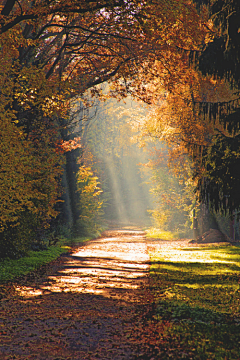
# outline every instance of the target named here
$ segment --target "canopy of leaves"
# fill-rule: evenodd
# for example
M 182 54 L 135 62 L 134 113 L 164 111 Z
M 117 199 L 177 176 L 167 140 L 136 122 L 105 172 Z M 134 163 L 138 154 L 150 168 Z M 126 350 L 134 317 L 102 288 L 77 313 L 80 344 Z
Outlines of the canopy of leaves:
M 144 131 L 171 144 L 171 163 L 176 164 L 179 159 L 186 164 L 185 155 L 190 154 L 199 170 L 199 179 L 202 173 L 201 155 L 204 147 L 209 146 L 216 127 L 226 135 L 239 129 L 238 110 L 235 102 L 239 97 L 224 80 L 228 79 L 232 85 L 238 86 L 238 29 L 237 16 L 239 9 L 236 1 L 222 4 L 214 0 L 211 12 L 217 14 L 211 18 L 205 5 L 199 13 L 193 2 L 185 0 L 175 1 L 146 1 L 141 4 L 137 1 L 111 0 L 87 1 L 39 0 L 32 2 L 24 0 L 6 0 L 0 8 L 0 26 L 1 56 L 4 61 L 0 64 L 0 77 L 2 121 L 7 127 L 3 135 L 2 156 L 16 166 L 7 166 L 7 170 L 3 169 L 3 190 L 7 185 L 7 178 L 16 179 L 16 184 L 9 189 L 9 195 L 5 197 L 2 218 L 2 227 L 9 221 L 17 221 L 18 214 L 25 209 L 41 217 L 42 224 L 47 224 L 57 213 L 55 208 L 61 193 L 60 186 L 61 166 L 63 162 L 61 150 L 77 147 L 76 142 L 71 143 L 67 135 L 71 106 L 79 96 L 84 103 L 86 91 L 91 88 L 92 94 L 101 94 L 97 85 L 109 80 L 114 80 L 110 92 L 112 96 L 125 96 L 130 93 L 155 107 L 152 118 L 145 122 Z M 213 69 L 203 69 L 207 61 L 203 59 L 219 40 L 217 50 L 223 53 L 223 71 L 218 70 L 218 63 L 214 64 Z M 217 104 L 223 102 L 227 105 L 222 111 Z M 229 112 L 228 105 L 234 107 L 234 114 Z M 21 192 L 17 193 L 17 187 L 24 184 Z M 196 69 L 197 64 L 202 71 L 205 78 Z M 115 142 L 121 141 L 121 137 L 116 137 Z M 17 134 L 12 141 L 12 133 Z

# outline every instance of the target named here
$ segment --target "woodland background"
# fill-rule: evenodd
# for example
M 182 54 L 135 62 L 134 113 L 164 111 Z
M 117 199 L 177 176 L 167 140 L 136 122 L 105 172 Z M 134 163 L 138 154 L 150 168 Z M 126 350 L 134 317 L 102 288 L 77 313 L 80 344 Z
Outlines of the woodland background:
M 177 232 L 179 236 L 191 236 L 194 228 L 196 237 L 210 228 L 217 228 L 236 240 L 239 235 L 238 217 L 240 205 L 240 154 L 239 149 L 240 99 L 239 95 L 240 79 L 240 3 L 236 0 L 227 1 L 147 0 L 142 2 L 131 0 L 101 0 L 97 1 L 73 0 L 5 0 L 0 3 L 0 156 L 0 257 L 21 257 L 30 249 L 42 249 L 58 240 L 59 236 L 69 237 L 89 233 L 96 235 L 106 224 L 106 220 L 137 221 L 147 225 L 151 214 L 157 227 Z

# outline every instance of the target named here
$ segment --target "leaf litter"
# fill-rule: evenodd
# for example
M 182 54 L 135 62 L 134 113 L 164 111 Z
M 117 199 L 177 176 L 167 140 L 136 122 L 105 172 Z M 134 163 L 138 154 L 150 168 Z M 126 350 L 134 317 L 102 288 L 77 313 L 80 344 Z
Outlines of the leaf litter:
M 104 234 L 102 238 L 87 242 L 78 247 L 70 254 L 62 256 L 47 267 L 44 272 L 26 277 L 21 281 L 9 285 L 9 289 L 0 302 L 1 311 L 0 316 L 0 356 L 1 360 L 10 359 L 69 359 L 73 360 L 104 359 L 151 359 L 168 358 L 168 353 L 166 330 L 172 325 L 167 321 L 159 322 L 154 317 L 155 308 L 154 297 L 149 286 L 149 250 L 156 246 L 156 242 L 146 239 L 142 231 L 113 231 Z M 173 242 L 172 246 L 185 246 L 186 242 Z M 168 241 L 165 246 L 170 246 Z

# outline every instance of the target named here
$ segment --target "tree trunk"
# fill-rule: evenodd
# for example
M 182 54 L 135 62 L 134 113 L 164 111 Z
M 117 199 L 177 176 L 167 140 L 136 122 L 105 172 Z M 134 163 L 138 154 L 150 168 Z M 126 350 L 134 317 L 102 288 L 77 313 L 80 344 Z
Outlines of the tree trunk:
M 16 2 L 16 0 L 7 0 L 7 2 L 5 4 L 4 8 L 2 10 L 1 15 L 6 16 L 8 16 L 12 10 Z

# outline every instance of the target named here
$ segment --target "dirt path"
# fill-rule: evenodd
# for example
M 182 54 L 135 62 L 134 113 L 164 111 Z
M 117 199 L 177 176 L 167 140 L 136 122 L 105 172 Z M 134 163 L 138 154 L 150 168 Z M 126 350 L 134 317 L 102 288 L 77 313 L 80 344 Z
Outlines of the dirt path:
M 105 237 L 86 243 L 78 248 L 73 254 L 62 257 L 46 276 L 24 284 L 16 286 L 16 295 L 7 297 L 0 302 L 0 359 L 67 359 L 71 360 L 104 359 L 158 359 L 157 352 L 157 339 L 165 329 L 158 329 L 158 324 L 151 319 L 152 301 L 151 293 L 148 286 L 149 256 L 149 250 L 163 246 L 186 246 L 186 242 L 160 242 L 146 240 L 142 231 L 112 231 L 105 233 Z

